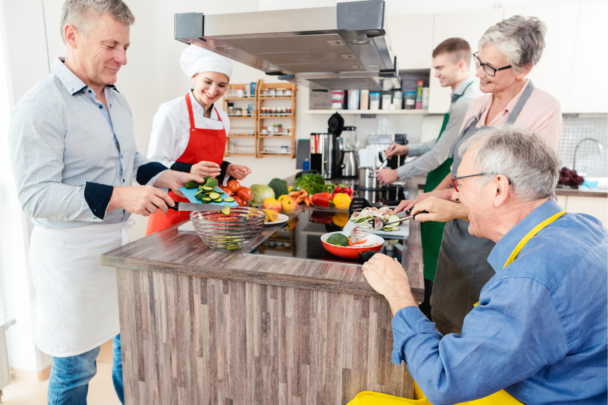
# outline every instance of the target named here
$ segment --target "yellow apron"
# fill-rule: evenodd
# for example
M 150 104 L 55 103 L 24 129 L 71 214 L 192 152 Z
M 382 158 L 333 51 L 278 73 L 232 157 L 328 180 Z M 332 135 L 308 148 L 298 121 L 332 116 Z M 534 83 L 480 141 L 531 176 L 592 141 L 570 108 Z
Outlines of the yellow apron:
M 347 405 L 432 405 L 415 382 L 414 395 L 416 399 L 409 399 L 401 398 L 381 393 L 366 391 L 360 393 Z M 519 405 L 523 404 L 504 390 L 502 390 L 487 397 L 475 400 L 457 404 L 458 405 Z M 566 212 L 562 211 L 545 220 L 532 229 L 517 245 L 509 257 L 503 268 L 503 269 L 514 261 L 528 241 L 544 228 L 559 218 Z

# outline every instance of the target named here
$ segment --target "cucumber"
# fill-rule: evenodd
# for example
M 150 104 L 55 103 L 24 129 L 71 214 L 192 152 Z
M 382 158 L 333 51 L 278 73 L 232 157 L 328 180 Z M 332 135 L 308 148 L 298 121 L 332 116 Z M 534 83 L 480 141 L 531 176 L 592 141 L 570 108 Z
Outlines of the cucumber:
M 202 200 L 203 203 L 210 203 L 212 200 L 208 197 L 203 197 Z
M 225 207 L 221 210 L 219 211 L 223 214 L 227 216 L 228 215 L 229 215 L 231 211 L 229 206 L 223 206 Z
M 235 201 L 234 198 L 230 197 L 225 197 L 223 200 L 224 202 L 231 203 Z
M 389 232 L 398 231 L 399 229 L 399 227 L 396 227 L 386 226 L 381 229 L 384 231 Z
M 213 192 L 209 194 L 209 198 L 213 199 L 211 200 L 217 200 L 215 199 L 221 198 L 220 194 L 216 192 Z
M 215 203 L 222 203 L 223 201 L 223 199 L 221 198 L 217 198 L 219 199 L 213 199 L 212 201 Z
M 203 190 L 207 192 L 213 192 L 214 190 L 214 188 L 207 186 L 203 186 L 202 189 Z
M 391 215 L 387 221 L 385 221 L 389 223 L 392 222 L 399 221 L 401 218 L 396 215 Z M 395 225 L 397 225 L 396 223 Z

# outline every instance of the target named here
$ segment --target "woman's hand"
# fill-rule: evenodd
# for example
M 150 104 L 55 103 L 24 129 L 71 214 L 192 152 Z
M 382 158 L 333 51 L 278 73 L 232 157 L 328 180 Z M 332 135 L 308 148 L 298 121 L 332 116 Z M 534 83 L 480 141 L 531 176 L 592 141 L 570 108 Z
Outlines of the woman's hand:
M 417 198 L 413 200 L 405 200 L 401 201 L 397 207 L 394 212 L 395 214 L 402 211 L 407 211 L 412 208 L 416 205 L 430 197 L 435 197 L 441 199 L 448 200 L 452 200 L 453 191 L 450 187 L 445 189 L 436 189 L 431 192 L 419 194 Z
M 457 203 L 452 201 L 431 196 L 417 204 L 413 208 L 411 214 L 415 216 L 415 220 L 422 222 L 430 221 L 441 222 L 447 222 L 454 219 L 462 219 L 468 221 L 468 213 L 463 204 Z
M 390 159 L 392 156 L 397 155 L 404 155 L 408 153 L 410 148 L 406 145 L 399 145 L 394 143 L 390 145 L 386 148 L 385 154 L 387 159 Z M 392 151 L 391 147 L 393 147 Z
M 191 168 L 190 173 L 201 177 L 211 177 L 215 178 L 215 177 L 219 176 L 221 170 L 219 165 L 213 162 L 203 161 L 193 165 Z
M 171 189 L 174 193 L 183 198 L 184 196 L 179 190 L 180 187 L 184 187 L 185 184 L 190 181 L 195 181 L 201 183 L 205 180 L 201 176 L 195 175 L 188 173 L 171 170 L 166 170 L 160 175 L 154 184 L 155 187 L 160 187 L 167 188 Z
M 248 174 L 252 173 L 249 167 L 242 165 L 229 164 L 227 168 L 227 174 L 234 178 L 238 180 L 242 180 L 246 178 Z

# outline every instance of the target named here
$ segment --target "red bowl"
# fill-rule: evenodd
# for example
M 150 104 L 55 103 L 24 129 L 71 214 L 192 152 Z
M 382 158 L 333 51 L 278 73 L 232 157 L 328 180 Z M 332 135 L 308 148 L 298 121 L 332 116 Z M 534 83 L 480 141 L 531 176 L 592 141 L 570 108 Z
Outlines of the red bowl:
M 333 234 L 338 233 L 342 234 L 348 237 L 350 235 L 345 232 L 335 232 L 331 233 L 325 234 L 320 238 L 325 249 L 330 253 L 336 256 L 346 258 L 359 258 L 359 253 L 363 252 L 372 251 L 380 251 L 384 243 L 384 239 L 377 235 L 371 234 L 366 238 L 378 239 L 377 240 L 378 243 L 368 247 L 345 247 L 329 244 L 326 242 L 327 238 Z

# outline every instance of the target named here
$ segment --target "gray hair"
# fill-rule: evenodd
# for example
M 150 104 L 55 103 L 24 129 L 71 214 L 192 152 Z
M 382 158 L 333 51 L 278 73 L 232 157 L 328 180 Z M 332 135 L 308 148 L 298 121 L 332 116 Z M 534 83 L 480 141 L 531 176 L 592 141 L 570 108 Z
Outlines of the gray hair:
M 523 201 L 528 202 L 548 198 L 556 199 L 555 190 L 559 177 L 559 170 L 561 161 L 556 151 L 551 147 L 537 134 L 531 131 L 520 127 L 509 125 L 480 131 L 464 142 L 458 150 L 462 157 L 468 149 L 474 148 L 473 159 L 479 172 L 487 172 L 501 174 L 507 177 L 511 182 L 517 197 Z M 493 179 L 493 176 L 481 176 L 479 185 L 483 186 Z
M 65 45 L 66 41 L 64 35 L 64 28 L 66 24 L 72 24 L 85 38 L 92 29 L 95 19 L 94 17 L 99 17 L 106 13 L 118 21 L 128 26 L 132 25 L 135 19 L 129 7 L 121 0 L 65 0 L 62 10 L 61 17 L 61 35 Z
M 483 35 L 478 44 L 480 51 L 484 46 L 495 44 L 505 56 L 509 65 L 511 65 L 516 72 L 522 72 L 526 65 L 535 66 L 540 61 L 545 45 L 545 37 L 547 30 L 546 24 L 535 17 L 524 17 L 517 15 L 500 22 L 489 28 Z

